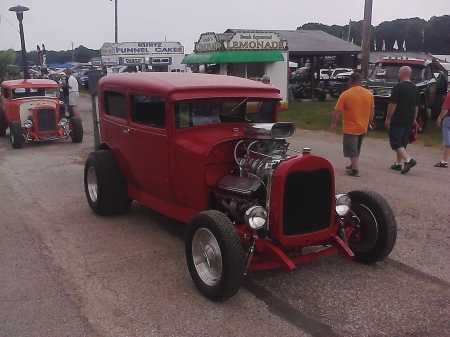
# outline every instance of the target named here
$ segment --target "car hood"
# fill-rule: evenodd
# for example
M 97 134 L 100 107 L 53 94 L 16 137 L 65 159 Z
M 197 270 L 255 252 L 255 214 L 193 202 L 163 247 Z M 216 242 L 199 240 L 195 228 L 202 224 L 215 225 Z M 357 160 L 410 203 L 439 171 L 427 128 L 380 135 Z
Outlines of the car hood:
M 238 124 L 228 123 L 226 124 L 219 124 L 212 126 L 210 125 L 203 127 L 188 128 L 187 130 L 183 130 L 180 134 L 174 137 L 174 144 L 173 144 L 176 154 L 188 157 L 196 161 L 228 161 L 232 158 L 235 144 L 244 137 L 243 130 L 244 124 L 240 123 Z

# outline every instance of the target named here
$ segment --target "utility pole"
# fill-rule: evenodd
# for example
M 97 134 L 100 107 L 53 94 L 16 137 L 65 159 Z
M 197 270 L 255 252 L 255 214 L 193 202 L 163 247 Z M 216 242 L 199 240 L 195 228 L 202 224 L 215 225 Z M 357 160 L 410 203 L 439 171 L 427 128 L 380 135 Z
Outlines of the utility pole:
M 350 42 L 351 28 L 351 18 L 349 21 L 348 36 L 347 41 Z
M 118 43 L 118 15 L 117 4 L 118 0 L 114 0 L 115 2 L 115 43 Z M 111 1 L 113 0 L 109 0 Z
M 370 34 L 371 29 L 372 7 L 372 0 L 365 0 L 364 15 L 363 29 L 362 46 L 362 54 L 361 63 L 362 77 L 365 78 L 368 76 L 369 65 L 370 49 L 370 41 L 371 43 Z

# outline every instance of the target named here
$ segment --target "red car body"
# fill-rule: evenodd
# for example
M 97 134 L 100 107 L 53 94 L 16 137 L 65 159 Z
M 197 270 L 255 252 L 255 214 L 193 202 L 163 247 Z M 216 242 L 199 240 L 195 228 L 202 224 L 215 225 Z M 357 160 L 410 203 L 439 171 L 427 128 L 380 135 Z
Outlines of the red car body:
M 347 242 L 349 238 L 359 243 L 357 220 L 348 213 L 337 215 L 335 208 L 342 202 L 336 199 L 334 187 L 334 170 L 328 160 L 311 154 L 308 148 L 292 156 L 286 154 L 289 144 L 285 139 L 293 136 L 295 129 L 291 123 L 276 123 L 280 98 L 279 90 L 269 85 L 231 76 L 173 73 L 111 74 L 101 79 L 98 86 L 101 141 L 99 151 L 90 154 L 85 167 L 85 187 L 88 203 L 96 214 L 106 215 L 126 212 L 134 200 L 172 218 L 189 224 L 186 246 L 188 266 L 197 288 L 207 297 L 214 300 L 222 300 L 235 295 L 246 271 L 281 267 L 289 274 L 300 263 L 338 252 L 348 260 L 353 260 L 355 255 Z M 389 243 L 385 245 L 385 233 L 375 240 L 384 247 L 364 262 L 372 263 L 387 257 L 395 242 L 395 220 L 389 207 L 390 220 L 378 218 L 378 222 L 388 223 Z M 270 120 L 261 122 L 263 105 L 272 107 Z M 312 252 L 303 254 L 303 247 L 319 246 Z M 212 243 L 204 247 L 205 240 Z

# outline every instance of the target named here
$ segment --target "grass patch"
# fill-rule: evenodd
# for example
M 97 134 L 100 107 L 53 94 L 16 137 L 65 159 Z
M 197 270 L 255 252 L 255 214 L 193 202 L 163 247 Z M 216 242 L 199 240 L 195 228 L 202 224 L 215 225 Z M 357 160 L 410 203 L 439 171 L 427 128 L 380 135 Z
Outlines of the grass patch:
M 298 129 L 313 130 L 317 130 L 330 131 L 333 110 L 336 103 L 335 101 L 327 101 L 323 102 L 317 101 L 311 102 L 295 102 L 289 104 L 289 109 L 285 110 L 280 110 L 278 117 L 279 121 L 289 121 L 294 123 Z M 423 134 L 419 134 L 419 138 L 416 144 L 427 147 L 438 148 L 442 147 L 442 129 L 437 127 L 435 120 L 431 120 L 429 116 L 427 126 L 425 131 Z M 375 120 L 376 128 L 368 133 L 366 137 L 382 139 L 388 139 L 387 131 L 384 126 L 384 121 L 379 120 Z M 340 120 L 337 125 L 337 133 L 342 133 L 342 121 Z

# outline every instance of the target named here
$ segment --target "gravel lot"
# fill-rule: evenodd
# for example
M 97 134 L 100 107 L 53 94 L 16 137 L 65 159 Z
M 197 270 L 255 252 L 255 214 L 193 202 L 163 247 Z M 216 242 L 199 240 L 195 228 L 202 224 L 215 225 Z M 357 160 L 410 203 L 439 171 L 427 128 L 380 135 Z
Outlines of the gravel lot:
M 20 150 L 12 150 L 8 138 L 0 139 L 0 336 L 301 336 L 450 336 L 450 278 L 449 267 L 450 235 L 449 170 L 434 168 L 441 155 L 441 150 L 410 146 L 410 153 L 419 163 L 406 176 L 389 169 L 395 158 L 386 141 L 368 139 L 364 141 L 360 163 L 361 177 L 356 178 L 345 175 L 347 160 L 342 157 L 340 134 L 299 130 L 291 143 L 293 148 L 312 147 L 312 153 L 327 158 L 335 166 L 336 191 L 345 192 L 357 189 L 371 189 L 382 195 L 393 208 L 398 223 L 398 237 L 396 247 L 388 259 L 374 266 L 368 266 L 347 262 L 335 255 L 298 266 L 292 275 L 286 275 L 281 269 L 250 273 L 242 289 L 235 297 L 224 303 L 214 303 L 202 297 L 191 282 L 184 258 L 184 236 L 185 226 L 135 203 L 128 214 L 106 218 L 95 216 L 89 208 L 84 195 L 83 178 L 84 160 L 93 147 L 91 104 L 87 97 L 81 97 L 80 107 L 85 133 L 83 144 L 72 144 L 70 140 L 26 145 Z

